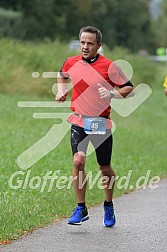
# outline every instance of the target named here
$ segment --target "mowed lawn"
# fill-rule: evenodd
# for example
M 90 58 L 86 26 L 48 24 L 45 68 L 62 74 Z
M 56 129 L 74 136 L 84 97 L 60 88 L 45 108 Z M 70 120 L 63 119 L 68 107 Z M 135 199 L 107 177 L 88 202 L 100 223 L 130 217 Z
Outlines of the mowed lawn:
M 21 108 L 16 105 L 20 101 L 53 101 L 54 97 L 49 98 L 43 97 L 35 97 L 12 94 L 0 94 L 0 113 L 1 117 L 0 124 L 0 196 L 0 236 L 1 242 L 9 239 L 14 239 L 22 235 L 26 232 L 63 218 L 69 216 L 76 203 L 73 190 L 70 181 L 72 162 L 72 158 L 70 144 L 70 134 L 69 130 L 58 146 L 29 168 L 24 170 L 19 167 L 16 162 L 17 157 L 27 149 L 45 136 L 56 122 L 56 119 L 33 119 L 33 113 L 54 112 L 70 113 L 69 109 L 45 108 Z M 122 117 L 113 111 L 112 117 L 116 125 L 116 129 L 114 133 L 114 142 L 112 164 L 118 178 L 115 187 L 114 197 L 117 197 L 132 190 L 136 189 L 137 185 L 141 185 L 145 180 L 138 180 L 143 176 L 147 177 L 147 182 L 155 176 L 165 177 L 167 174 L 166 163 L 167 165 L 167 136 L 166 132 L 167 126 L 167 97 L 164 97 L 163 88 L 157 88 L 152 89 L 152 95 L 128 117 Z M 100 177 L 92 185 L 90 176 L 89 181 L 87 195 L 87 203 L 88 207 L 101 203 L 104 199 L 104 195 L 103 191 L 100 187 Z M 98 169 L 94 152 L 87 157 L 86 172 L 92 171 L 92 180 L 96 177 Z M 52 185 L 50 180 L 45 180 L 47 175 L 52 175 L 57 171 L 57 177 Z M 126 186 L 122 176 L 127 176 L 131 174 L 130 181 Z M 42 150 L 44 146 L 40 145 L 38 148 Z M 55 129 L 55 140 L 57 138 Z

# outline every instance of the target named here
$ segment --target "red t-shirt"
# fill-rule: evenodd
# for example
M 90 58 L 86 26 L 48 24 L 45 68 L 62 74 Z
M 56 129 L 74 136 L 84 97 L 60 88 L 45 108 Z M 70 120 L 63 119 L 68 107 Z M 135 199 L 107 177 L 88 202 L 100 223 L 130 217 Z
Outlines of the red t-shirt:
M 66 78 L 70 77 L 73 88 L 72 87 L 71 110 L 74 112 L 81 115 L 90 116 L 105 116 L 109 116 L 111 108 L 110 105 L 111 100 L 107 98 L 100 98 L 98 90 L 98 83 L 110 90 L 111 90 L 116 86 L 120 86 L 128 82 L 127 78 L 125 76 L 118 67 L 115 66 L 112 61 L 101 55 L 98 55 L 93 59 L 88 62 L 82 59 L 82 55 L 70 57 L 66 60 L 61 70 L 61 75 Z M 76 124 L 83 128 L 83 119 L 74 114 L 69 117 L 67 121 L 73 124 Z M 111 128 L 111 120 L 107 120 L 107 128 Z

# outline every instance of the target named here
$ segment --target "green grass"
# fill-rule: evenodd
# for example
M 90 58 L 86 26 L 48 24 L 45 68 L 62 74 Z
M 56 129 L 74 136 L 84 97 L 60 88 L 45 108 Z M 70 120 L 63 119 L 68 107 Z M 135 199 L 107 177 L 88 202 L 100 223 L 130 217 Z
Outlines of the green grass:
M 42 72 L 55 72 L 59 71 L 64 61 L 70 54 L 68 50 L 68 45 L 66 45 L 57 41 L 53 42 L 37 43 L 37 44 L 30 42 L 24 42 L 14 41 L 6 39 L 0 39 L 0 63 L 1 67 L 0 72 L 0 91 L 4 93 L 13 93 L 30 94 L 34 93 L 45 96 L 51 93 L 51 89 L 52 85 L 55 81 L 55 79 L 49 80 L 45 78 L 42 78 Z M 32 72 L 39 72 L 40 76 L 39 78 L 32 78 Z
M 0 207 L 1 217 L 0 234 L 1 240 L 12 239 L 17 238 L 25 232 L 47 224 L 59 219 L 70 215 L 72 209 L 76 203 L 74 195 L 73 188 L 59 190 L 54 185 L 50 193 L 48 190 L 49 183 L 43 192 L 40 192 L 41 187 L 33 190 L 28 186 L 23 190 L 23 186 L 16 190 L 9 188 L 8 181 L 12 173 L 22 170 L 15 163 L 17 156 L 46 134 L 53 124 L 55 119 L 45 120 L 36 120 L 31 117 L 34 112 L 44 112 L 44 109 L 38 108 L 17 108 L 17 102 L 21 100 L 31 100 L 31 96 L 27 96 L 0 94 L 1 118 L 0 128 L 1 132 L 1 156 L 0 167 L 1 203 Z M 123 176 L 128 175 L 128 170 L 133 170 L 130 183 L 135 188 L 136 182 L 139 177 L 146 174 L 147 170 L 151 170 L 150 178 L 157 175 L 162 177 L 167 175 L 166 166 L 167 159 L 166 154 L 167 145 L 166 138 L 166 129 L 167 125 L 165 108 L 167 100 L 163 94 L 162 90 L 155 88 L 150 98 L 145 101 L 133 114 L 126 118 L 121 117 L 113 111 L 113 119 L 117 126 L 114 136 L 113 166 L 117 176 Z M 29 181 L 35 176 L 43 177 L 49 171 L 53 171 L 60 170 L 60 175 L 71 177 L 72 158 L 69 140 L 70 136 L 68 132 L 59 146 L 27 170 L 31 171 Z M 98 189 L 97 183 L 93 189 L 87 191 L 87 203 L 89 207 L 102 202 L 104 197 L 103 190 Z M 92 170 L 94 177 L 98 170 L 94 153 L 87 158 L 86 171 Z M 131 190 L 129 189 L 118 189 L 116 184 L 114 196 L 117 197 Z M 28 171 L 23 171 L 25 175 L 18 175 L 13 182 L 17 186 L 17 179 L 24 180 Z M 45 97 L 33 97 L 34 100 L 50 100 Z M 50 108 L 46 111 L 55 112 L 55 108 Z
M 73 208 L 76 204 L 73 188 L 58 189 L 55 182 L 52 190 L 48 193 L 49 181 L 46 185 L 45 189 L 42 193 L 41 190 L 43 179 L 47 172 L 52 172 L 60 170 L 59 176 L 71 177 L 72 161 L 72 157 L 70 145 L 70 136 L 69 131 L 58 146 L 27 170 L 21 170 L 16 161 L 17 157 L 28 148 L 44 136 L 57 121 L 53 119 L 32 119 L 33 112 L 69 112 L 69 109 L 43 108 L 20 108 L 16 106 L 19 101 L 53 101 L 54 97 L 52 93 L 51 88 L 55 80 L 41 78 L 33 79 L 31 75 L 35 70 L 40 73 L 48 71 L 59 71 L 64 60 L 71 54 L 68 50 L 68 47 L 58 42 L 38 44 L 17 42 L 8 40 L 0 40 L 0 52 L 1 56 L 0 61 L 0 113 L 1 117 L 0 124 L 0 211 L 0 242 L 17 238 L 26 232 L 45 225 L 59 219 L 69 216 Z M 152 95 L 132 114 L 124 119 L 113 111 L 112 116 L 117 128 L 114 134 L 114 143 L 112 163 L 117 176 L 127 176 L 129 171 L 133 170 L 129 185 L 133 185 L 134 190 L 139 177 L 145 176 L 148 170 L 151 170 L 149 179 L 157 175 L 163 177 L 167 175 L 166 165 L 167 159 L 166 152 L 167 148 L 166 135 L 167 122 L 166 117 L 166 110 L 167 98 L 164 96 L 162 84 L 165 76 L 166 66 L 151 61 L 138 55 L 131 55 L 128 51 L 117 48 L 111 52 L 105 47 L 105 55 L 110 58 L 116 59 L 121 58 L 128 60 L 132 65 L 134 70 L 133 81 L 135 86 L 142 82 L 148 83 L 152 87 L 153 91 Z M 92 190 L 87 190 L 87 203 L 88 207 L 101 203 L 104 198 L 103 190 L 99 189 L 96 183 Z M 98 171 L 95 155 L 93 154 L 87 157 L 86 172 L 92 171 L 94 179 Z M 123 188 L 125 181 L 120 184 L 119 179 L 115 187 L 114 198 L 132 190 L 128 187 L 127 189 Z M 12 174 L 20 171 L 24 172 L 14 178 L 13 184 L 22 183 L 18 189 L 12 189 L 9 185 L 9 180 Z M 41 183 L 38 188 L 32 189 L 31 183 L 36 175 L 36 179 L 41 179 Z M 25 182 L 29 173 L 29 179 Z M 122 189 L 117 188 L 119 184 Z

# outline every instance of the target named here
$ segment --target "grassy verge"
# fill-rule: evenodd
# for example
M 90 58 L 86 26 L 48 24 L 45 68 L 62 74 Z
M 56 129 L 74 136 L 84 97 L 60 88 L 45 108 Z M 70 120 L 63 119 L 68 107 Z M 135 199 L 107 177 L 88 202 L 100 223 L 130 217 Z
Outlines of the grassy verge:
M 41 192 L 43 177 L 49 171 L 53 172 L 60 169 L 59 176 L 65 176 L 70 177 L 72 164 L 71 151 L 69 141 L 69 131 L 57 148 L 52 151 L 27 170 L 22 170 L 22 174 L 18 174 L 13 180 L 13 185 L 18 186 L 18 189 L 12 189 L 9 185 L 9 180 L 12 174 L 21 170 L 15 162 L 17 156 L 45 135 L 53 125 L 55 119 L 47 120 L 36 120 L 31 117 L 34 112 L 44 112 L 44 109 L 38 108 L 17 108 L 17 102 L 21 100 L 31 100 L 31 96 L 27 96 L 0 94 L 1 120 L 0 126 L 1 134 L 1 141 L 0 182 L 1 187 L 0 202 L 1 200 L 0 209 L 1 217 L 0 233 L 1 241 L 16 238 L 28 231 L 56 220 L 70 215 L 72 210 L 76 203 L 72 187 L 60 189 L 59 190 L 55 180 L 55 182 L 50 192 L 48 192 L 49 184 L 49 179 L 46 185 L 45 189 Z M 146 176 L 147 171 L 150 170 L 149 179 L 157 175 L 162 177 L 167 175 L 166 168 L 166 152 L 167 146 L 165 130 L 167 126 L 166 117 L 166 97 L 164 97 L 162 90 L 154 87 L 153 94 L 132 114 L 126 118 L 122 118 L 113 111 L 113 120 L 115 121 L 117 128 L 114 134 L 113 165 L 116 172 L 117 176 L 127 176 L 129 171 L 132 170 L 130 182 L 125 190 L 123 180 L 119 185 L 119 189 L 116 183 L 115 193 L 115 197 L 119 196 L 132 190 L 130 188 L 133 184 L 133 191 L 136 187 L 136 182 L 140 176 Z M 87 203 L 89 207 L 102 202 L 104 197 L 103 190 L 98 188 L 98 182 L 95 186 L 87 191 Z M 98 171 L 94 153 L 87 157 L 87 164 L 86 168 L 87 172 L 92 170 L 94 179 Z M 47 98 L 33 97 L 34 100 L 50 100 Z M 41 180 L 38 187 L 33 189 L 32 186 L 37 184 L 39 177 Z M 55 112 L 55 108 L 49 108 L 50 112 Z M 30 178 L 26 177 L 28 172 Z M 36 176 L 36 180 L 31 180 Z
M 31 95 L 37 94 L 41 96 L 52 95 L 52 86 L 56 79 L 47 79 L 42 77 L 42 72 L 56 72 L 60 70 L 65 59 L 71 55 L 74 55 L 78 52 L 70 52 L 67 44 L 60 43 L 59 41 L 42 43 L 34 44 L 36 43 L 14 41 L 5 39 L 1 39 L 0 42 L 0 88 L 0 92 L 5 93 L 18 93 L 22 94 Z M 153 62 L 147 57 L 143 57 L 137 54 L 133 55 L 128 51 L 124 49 L 120 48 L 116 48 L 111 51 L 106 47 L 104 45 L 104 50 L 105 56 L 112 60 L 123 59 L 127 61 L 132 65 L 134 74 L 133 73 L 132 81 L 136 85 L 142 82 L 148 83 L 152 86 L 159 86 L 161 89 L 166 73 L 166 68 L 165 64 L 161 64 Z M 32 78 L 32 72 L 39 72 L 39 78 Z

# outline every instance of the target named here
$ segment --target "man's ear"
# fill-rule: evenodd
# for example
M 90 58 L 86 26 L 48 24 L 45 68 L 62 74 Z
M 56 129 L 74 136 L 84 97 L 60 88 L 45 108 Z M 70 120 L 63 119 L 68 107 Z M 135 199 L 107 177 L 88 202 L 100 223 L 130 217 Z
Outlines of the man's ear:
M 97 45 L 99 50 L 100 46 L 101 48 L 102 43 L 98 43 Z

